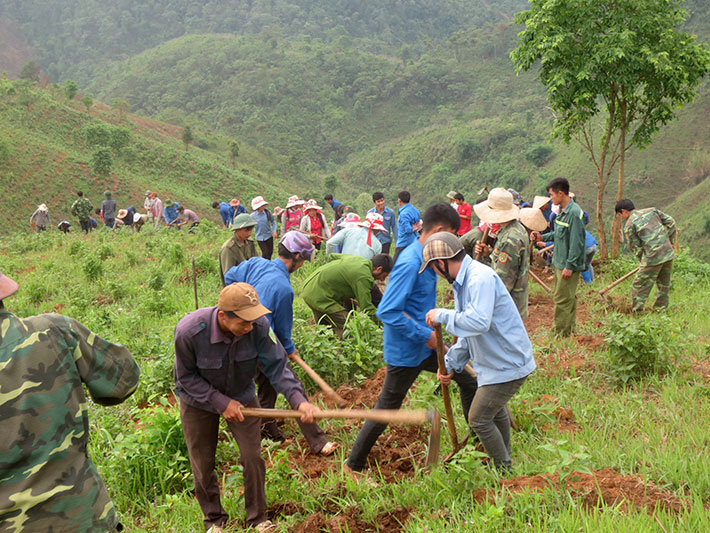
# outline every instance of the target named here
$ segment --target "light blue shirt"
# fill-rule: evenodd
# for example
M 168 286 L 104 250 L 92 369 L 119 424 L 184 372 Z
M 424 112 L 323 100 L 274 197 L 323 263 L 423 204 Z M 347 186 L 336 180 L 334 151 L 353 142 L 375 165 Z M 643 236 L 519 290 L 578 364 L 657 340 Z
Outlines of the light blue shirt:
M 385 206 L 382 213 L 383 219 L 383 225 L 387 232 L 378 232 L 377 237 L 382 244 L 390 243 L 394 240 L 396 243 L 398 236 L 398 231 L 395 213 L 391 208 Z M 377 213 L 376 207 L 372 207 L 367 213 Z
M 371 240 L 371 245 L 367 245 L 368 229 L 361 226 L 345 227 L 326 242 L 326 253 L 329 254 L 335 252 L 338 245 L 342 244 L 342 250 L 338 253 L 353 255 L 357 255 L 366 259 L 371 259 L 382 251 L 382 245 L 375 236 L 374 231 Z
M 468 361 L 472 360 L 473 367 L 477 374 L 478 385 L 482 386 L 512 381 L 527 376 L 536 368 L 531 343 L 515 304 L 502 281 L 493 269 L 478 262 L 466 255 L 453 285 L 455 300 L 455 310 L 437 309 L 435 320 L 445 326 L 447 332 L 458 337 L 457 343 L 451 347 L 445 357 L 447 371 L 460 373 Z
M 261 214 L 258 210 L 252 212 L 250 216 L 258 223 L 255 227 L 254 236 L 257 241 L 266 241 L 273 237 L 273 233 L 277 233 L 277 224 L 272 214 L 270 218 L 266 208 Z

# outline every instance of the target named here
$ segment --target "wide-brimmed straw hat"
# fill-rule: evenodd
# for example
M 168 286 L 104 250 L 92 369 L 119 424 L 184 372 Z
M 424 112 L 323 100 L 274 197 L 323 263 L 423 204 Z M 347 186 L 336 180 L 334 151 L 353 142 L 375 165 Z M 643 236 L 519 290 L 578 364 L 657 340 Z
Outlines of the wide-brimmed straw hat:
M 322 210 L 322 209 L 317 203 L 315 199 L 310 199 L 304 206 L 304 210 L 306 211 L 311 209 Z
M 529 207 L 531 208 L 520 208 L 520 222 L 527 228 L 534 231 L 542 231 L 548 228 L 548 223 L 539 208 Z
M 532 207 L 536 209 L 540 209 L 544 206 L 549 203 L 550 199 L 549 197 L 543 196 L 535 196 L 533 200 Z
M 126 209 L 120 209 L 118 212 L 117 217 L 122 219 L 126 217 L 128 214 L 128 210 Z
M 519 209 L 514 203 L 512 194 L 504 188 L 493 188 L 489 194 L 487 200 L 473 206 L 476 215 L 482 220 L 488 223 L 502 223 L 519 218 Z
M 306 203 L 305 201 L 300 199 L 296 195 L 289 197 L 288 201 L 286 205 L 285 209 L 288 209 L 293 207 L 300 206 Z
M 238 199 L 234 198 L 230 200 L 229 205 L 233 207 L 237 207 L 240 203 Z
M 48 208 L 46 204 L 43 203 L 38 206 L 38 210 L 44 212 L 48 212 Z
M 456 191 L 452 190 L 448 192 L 446 196 L 448 199 L 453 200 L 457 193 Z
M 265 201 L 262 196 L 257 196 L 252 200 L 251 204 L 252 210 L 256 210 L 261 207 L 269 204 Z
M 19 286 L 17 282 L 6 276 L 0 271 L 0 301 L 14 294 L 18 290 Z

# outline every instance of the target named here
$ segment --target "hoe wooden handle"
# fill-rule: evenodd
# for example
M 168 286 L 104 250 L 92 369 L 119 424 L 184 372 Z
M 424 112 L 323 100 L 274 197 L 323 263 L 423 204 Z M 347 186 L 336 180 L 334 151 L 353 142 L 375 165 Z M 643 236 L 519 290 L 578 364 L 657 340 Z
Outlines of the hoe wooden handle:
M 547 246 L 541 249 L 535 250 L 535 253 L 541 254 L 554 248 L 554 243 L 552 244 Z
M 551 293 L 552 289 L 545 284 L 532 270 L 528 270 L 531 277 L 545 289 L 547 293 Z
M 634 269 L 623 276 L 598 292 L 600 295 L 604 295 L 605 293 L 619 284 L 636 273 L 640 268 L 640 266 Z
M 370 410 L 358 409 L 341 409 L 339 410 L 322 410 L 314 414 L 314 418 L 319 419 L 347 419 L 370 420 L 376 422 L 388 424 L 392 423 L 403 424 L 414 424 L 421 425 L 426 423 L 431 420 L 432 416 L 427 410 L 384 410 L 374 409 Z M 285 419 L 288 418 L 299 418 L 303 415 L 299 410 L 277 409 L 253 408 L 242 408 L 241 411 L 245 417 L 255 417 Z
M 296 362 L 322 390 L 327 395 L 332 399 L 333 399 L 338 407 L 344 407 L 347 403 L 343 398 L 339 396 L 335 390 L 331 387 L 299 356 L 295 354 L 291 354 L 289 357 L 292 361 Z
M 453 410 L 451 404 L 449 389 L 448 385 L 442 383 L 441 386 L 445 409 L 447 425 L 454 449 L 458 449 L 459 445 L 454 418 Z M 443 335 L 441 325 L 437 325 L 435 329 L 437 344 L 437 351 L 438 369 L 440 374 L 447 374 L 444 357 L 444 350 Z
M 480 242 L 484 247 L 486 243 L 489 234 L 490 228 L 487 224 Z M 475 260 L 480 261 L 482 257 L 482 249 L 478 254 L 477 252 Z

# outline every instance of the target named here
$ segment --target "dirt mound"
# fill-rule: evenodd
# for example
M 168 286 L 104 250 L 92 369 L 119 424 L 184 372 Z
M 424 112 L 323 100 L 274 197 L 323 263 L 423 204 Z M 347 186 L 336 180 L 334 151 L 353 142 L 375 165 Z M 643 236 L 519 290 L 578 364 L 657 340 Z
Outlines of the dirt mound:
M 389 430 L 380 437 L 369 455 L 368 462 L 373 475 L 377 477 L 381 476 L 388 482 L 394 482 L 404 478 L 411 477 L 415 471 L 415 465 L 424 468 L 430 427 L 426 426 L 389 426 Z
M 609 467 L 602 470 L 595 470 L 588 474 L 575 471 L 560 480 L 560 473 L 518 477 L 501 480 L 501 486 L 512 493 L 518 493 L 526 491 L 543 491 L 549 488 L 562 492 L 567 492 L 575 498 L 579 498 L 587 508 L 606 506 L 618 506 L 626 512 L 631 506 L 652 512 L 658 507 L 665 510 L 678 513 L 683 511 L 689 506 L 688 502 L 671 491 L 662 489 L 653 483 L 635 475 L 623 475 Z M 474 492 L 474 498 L 480 503 L 487 500 L 492 501 L 494 497 L 494 492 L 482 489 Z
M 313 533 L 317 532 L 338 533 L 345 531 L 352 533 L 381 532 L 390 532 L 394 533 L 402 531 L 404 525 L 410 517 L 410 510 L 402 508 L 382 513 L 371 522 L 361 519 L 358 507 L 350 507 L 333 516 L 327 516 L 320 511 L 310 515 L 305 521 L 291 528 L 292 533 Z
M 372 408 L 375 404 L 383 385 L 386 374 L 386 368 L 384 367 L 379 369 L 376 373 L 361 385 L 356 388 L 348 384 L 343 384 L 338 387 L 336 391 L 347 403 L 349 408 Z M 314 394 L 314 398 L 322 398 L 327 405 L 334 407 L 335 403 L 321 392 Z

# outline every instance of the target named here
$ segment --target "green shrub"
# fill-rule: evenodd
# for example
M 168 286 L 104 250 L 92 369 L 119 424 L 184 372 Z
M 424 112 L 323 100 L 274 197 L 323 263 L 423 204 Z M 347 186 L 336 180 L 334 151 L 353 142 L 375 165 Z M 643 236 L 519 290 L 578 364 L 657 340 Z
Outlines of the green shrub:
M 70 256 L 74 257 L 82 255 L 86 247 L 83 241 L 76 240 L 71 242 L 67 248 L 67 252 Z
M 51 283 L 37 278 L 33 278 L 23 286 L 23 292 L 25 292 L 28 300 L 33 304 L 38 304 L 44 301 L 52 295 Z
M 104 243 L 96 248 L 96 253 L 101 260 L 104 260 L 110 257 L 114 256 L 113 247 L 108 243 Z
M 553 151 L 552 147 L 548 145 L 541 144 L 536 146 L 532 147 L 525 152 L 525 158 L 534 164 L 539 167 L 545 164 L 549 160 L 552 155 Z
M 608 362 L 610 372 L 614 380 L 621 384 L 626 384 L 649 375 L 661 373 L 669 370 L 672 363 L 668 346 L 674 346 L 674 350 L 678 349 L 677 341 L 671 344 L 672 325 L 670 319 L 664 315 L 626 316 L 618 314 L 609 314 L 605 341 L 608 348 Z
M 86 275 L 87 279 L 91 281 L 95 281 L 99 279 L 103 274 L 103 263 L 98 255 L 92 254 L 85 256 L 83 267 L 84 274 Z

